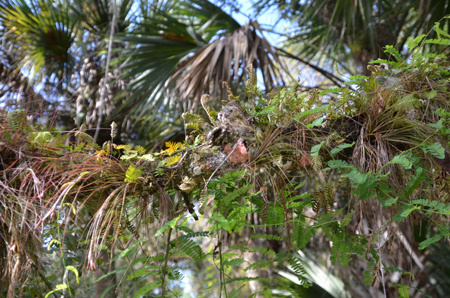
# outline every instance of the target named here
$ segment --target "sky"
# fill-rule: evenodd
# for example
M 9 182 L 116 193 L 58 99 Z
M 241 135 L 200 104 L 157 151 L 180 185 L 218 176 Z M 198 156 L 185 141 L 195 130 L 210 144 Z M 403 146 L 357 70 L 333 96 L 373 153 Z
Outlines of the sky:
M 257 17 L 256 19 L 263 29 L 272 29 L 277 32 L 284 32 L 288 25 L 288 21 L 280 21 L 280 14 L 276 7 L 275 7 L 270 10 L 265 12 Z M 238 0 L 241 6 L 240 13 L 232 13 L 232 16 L 242 25 L 246 24 L 249 20 L 251 16 L 255 14 L 255 10 L 253 8 L 253 1 Z M 265 37 L 272 45 L 277 46 L 281 44 L 282 38 L 279 34 L 264 32 Z M 279 23 L 274 27 L 274 26 L 278 21 Z

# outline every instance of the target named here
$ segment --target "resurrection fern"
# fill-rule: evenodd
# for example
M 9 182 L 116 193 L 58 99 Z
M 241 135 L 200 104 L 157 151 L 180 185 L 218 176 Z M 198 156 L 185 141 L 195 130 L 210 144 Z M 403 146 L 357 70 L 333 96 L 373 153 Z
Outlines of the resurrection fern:
M 18 109 L 17 109 L 6 114 L 6 122 L 9 128 L 16 131 L 19 130 L 26 119 L 26 115 L 24 110 Z
M 165 145 L 168 148 L 161 152 L 170 156 L 174 154 L 180 148 L 181 144 L 182 143 L 178 143 L 169 141 L 170 142 L 166 142 Z
M 181 157 L 180 155 L 175 155 L 177 156 L 171 156 L 165 160 L 165 166 L 167 167 L 175 164 L 179 161 Z
M 183 113 L 183 117 L 185 122 L 185 128 L 189 130 L 194 130 L 194 132 L 202 132 L 203 130 L 202 126 L 204 122 L 204 120 L 198 115 L 190 113 Z
M 130 165 L 128 169 L 125 174 L 126 177 L 124 181 L 127 182 L 136 182 L 143 174 L 143 170 L 138 168 L 134 165 Z

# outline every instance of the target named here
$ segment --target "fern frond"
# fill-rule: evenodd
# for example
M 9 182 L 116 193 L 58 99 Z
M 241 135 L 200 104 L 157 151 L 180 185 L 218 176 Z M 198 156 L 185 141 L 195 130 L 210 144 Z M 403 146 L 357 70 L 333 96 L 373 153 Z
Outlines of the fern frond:
M 348 177 L 344 176 L 340 176 L 338 179 L 336 186 L 337 188 L 341 188 L 348 184 L 349 181 Z
M 252 239 L 254 238 L 270 240 L 282 241 L 285 240 L 281 237 L 276 235 L 270 234 L 258 234 L 254 235 L 250 235 L 251 240 Z
M 182 281 L 184 278 L 184 276 L 179 269 L 173 269 L 171 268 L 168 275 L 169 279 L 172 280 Z
M 320 210 L 322 206 L 322 203 L 319 201 L 315 201 L 313 202 L 313 206 L 312 208 L 315 213 L 319 213 Z
M 210 120 L 212 123 L 213 124 L 214 124 L 216 119 L 217 119 L 218 112 L 212 109 L 208 112 Z
M 210 232 L 208 231 L 201 231 L 199 232 L 194 232 L 186 234 L 185 237 L 189 238 L 202 237 L 210 237 Z
M 285 289 L 293 296 L 291 297 L 297 298 L 301 298 L 298 294 L 296 290 L 295 290 L 291 287 L 288 285 Z
M 314 170 L 317 172 L 319 172 L 323 167 L 322 157 L 319 155 L 316 156 L 310 155 L 309 158 L 310 161 Z
M 248 79 L 245 83 L 245 85 L 246 95 L 249 96 L 256 91 L 257 87 L 257 76 L 255 70 L 254 70 L 252 65 L 251 64 L 245 68 L 248 70 Z
M 172 156 L 166 159 L 165 162 L 166 160 L 165 166 L 167 167 L 172 165 L 176 163 L 180 160 L 181 156 L 179 155 L 175 156 Z
M 25 111 L 20 109 L 12 111 L 8 113 L 7 112 L 6 121 L 7 122 L 9 127 L 14 130 L 18 130 L 23 122 L 25 118 Z
M 132 146 L 128 144 L 124 145 L 123 144 L 121 145 L 117 145 L 117 149 L 119 150 L 123 149 L 126 152 L 132 150 Z
M 269 268 L 274 266 L 274 259 L 271 259 L 267 260 L 260 260 L 255 263 L 251 264 L 248 266 L 244 268 L 244 271 L 254 270 L 264 268 Z
M 125 174 L 126 175 L 125 182 L 135 182 L 141 177 L 143 173 L 142 169 L 138 168 L 134 165 L 130 165 L 128 169 Z
M 223 81 L 222 85 L 225 89 L 226 88 L 228 97 L 228 101 L 238 100 L 240 96 L 234 96 L 229 85 L 226 81 Z
M 185 128 L 188 130 L 196 130 L 196 131 L 200 130 L 200 128 L 199 123 L 186 123 Z
M 160 280 L 158 280 L 151 283 L 149 283 L 142 287 L 137 290 L 135 294 L 135 297 L 140 297 L 154 289 L 158 288 L 162 286 L 162 281 Z
M 203 122 L 203 120 L 199 115 L 190 113 L 183 113 L 183 117 L 187 123 L 198 123 Z
M 238 281 L 260 281 L 269 283 L 271 282 L 270 279 L 262 277 L 238 277 L 236 278 L 232 278 L 226 281 L 225 284 L 227 284 Z
M 322 189 L 315 191 L 312 193 L 313 201 L 313 210 L 315 213 L 319 213 L 320 209 L 325 202 L 325 197 L 324 193 Z
M 140 157 L 140 159 L 149 161 L 153 161 L 155 160 L 155 156 L 154 158 L 153 154 L 149 153 L 150 154 L 145 154 Z
M 145 154 L 146 153 L 146 149 L 142 146 L 139 145 L 135 146 L 135 150 L 140 156 Z
M 181 144 L 182 143 L 178 143 L 169 141 L 170 142 L 166 142 L 165 144 L 167 148 L 167 149 L 163 151 L 165 153 L 170 156 L 174 154 L 179 148 Z
M 239 198 L 243 197 L 246 192 L 252 189 L 253 189 L 253 184 L 249 184 L 239 188 L 235 188 L 234 190 L 223 197 L 223 200 L 226 206 L 237 198 Z
M 330 184 L 326 184 L 323 189 L 325 202 L 327 210 L 328 211 L 330 211 L 330 206 L 334 203 L 336 192 L 336 190 L 335 186 Z
M 268 202 L 264 201 L 263 207 L 261 212 L 261 216 L 263 220 L 263 222 L 267 222 L 267 216 Z
M 185 235 L 179 237 L 173 241 L 177 241 L 177 244 L 180 250 L 181 251 L 187 256 L 198 262 L 203 260 L 206 256 L 206 255 L 203 251 L 198 244 Z

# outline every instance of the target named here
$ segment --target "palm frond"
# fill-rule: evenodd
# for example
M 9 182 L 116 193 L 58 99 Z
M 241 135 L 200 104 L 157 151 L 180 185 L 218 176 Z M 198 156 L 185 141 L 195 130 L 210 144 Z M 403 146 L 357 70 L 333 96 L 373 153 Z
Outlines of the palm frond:
M 92 1 L 80 0 L 74 2 L 71 8 L 80 20 L 83 28 L 91 32 L 99 34 L 105 34 L 109 30 L 112 19 L 113 9 L 110 1 L 106 0 L 98 0 Z M 116 27 L 115 32 L 124 32 L 130 24 L 130 20 L 132 17 L 130 13 L 133 2 L 132 0 L 123 0 L 119 1 L 116 1 L 117 12 Z
M 15 1 L 0 1 L 0 19 L 5 27 L 9 30 L 8 38 L 14 39 L 17 43 L 25 46 L 17 50 L 23 51 L 23 60 L 22 65 L 41 75 L 41 79 L 46 74 L 54 74 L 58 81 L 67 80 L 67 75 L 74 62 L 70 49 L 74 41 L 74 37 L 77 29 L 76 24 L 78 22 L 71 17 L 68 7 L 61 3 L 56 4 L 51 1 L 30 2 L 22 0 Z M 4 34 L 1 38 L 5 38 Z
M 119 59 L 126 58 L 121 67 L 126 70 L 124 77 L 125 80 L 130 80 L 127 91 L 131 94 L 121 108 L 133 106 L 136 112 L 138 117 L 146 116 L 152 113 L 154 108 L 160 108 L 166 101 L 165 86 L 166 82 L 175 70 L 176 66 L 181 59 L 197 48 L 197 45 L 190 40 L 176 40 L 181 39 L 186 35 L 174 33 L 171 35 L 155 36 L 142 34 L 129 34 L 126 36 L 117 37 L 121 41 L 130 44 L 129 48 L 122 50 Z
M 210 2 L 202 0 L 191 1 L 169 2 L 163 4 L 140 8 L 149 16 L 136 25 L 138 29 L 131 33 L 119 35 L 116 39 L 126 46 L 120 53 L 117 63 L 125 70 L 124 79 L 131 80 L 126 91 L 129 95 L 121 107 L 133 107 L 138 117 L 161 112 L 163 106 L 165 111 L 182 107 L 186 111 L 194 111 L 198 106 L 201 95 L 207 93 L 216 98 L 223 96 L 222 81 L 227 82 L 236 88 L 246 80 L 245 67 L 252 63 L 254 70 L 261 71 L 266 90 L 283 84 L 280 68 L 282 64 L 277 52 L 263 36 L 262 31 L 257 22 L 251 22 L 241 27 L 232 17 Z
M 425 2 L 420 0 L 406 1 L 360 1 L 346 0 L 342 1 L 316 0 L 311 1 L 294 2 L 288 5 L 281 1 L 274 1 L 285 18 L 294 21 L 295 26 L 291 31 L 288 44 L 291 48 L 289 52 L 293 52 L 310 61 L 315 59 L 326 63 L 323 59 L 332 60 L 339 63 L 350 73 L 368 73 L 365 68 L 368 62 L 380 57 L 384 58 L 388 57 L 383 51 L 385 45 L 395 45 L 402 50 L 408 40 L 422 34 L 427 34 L 436 22 L 442 22 L 445 28 L 450 20 L 444 17 L 450 13 L 449 1 L 433 1 Z M 261 11 L 268 6 L 266 1 L 260 0 L 257 5 Z M 352 68 L 352 63 L 356 62 Z
M 280 70 L 282 63 L 276 51 L 262 35 L 261 29 L 255 20 L 239 28 L 239 29 L 218 38 L 198 51 L 192 56 L 181 62 L 178 66 L 176 72 L 169 78 L 169 84 L 173 83 L 175 86 L 175 91 L 181 101 L 190 101 L 189 110 L 195 109 L 198 105 L 201 94 L 207 93 L 214 97 L 224 97 L 226 91 L 221 86 L 223 81 L 237 84 L 238 85 L 243 82 L 246 78 L 244 70 L 248 65 L 253 65 L 253 68 L 261 71 L 266 90 L 269 90 L 275 86 L 284 84 L 283 77 Z

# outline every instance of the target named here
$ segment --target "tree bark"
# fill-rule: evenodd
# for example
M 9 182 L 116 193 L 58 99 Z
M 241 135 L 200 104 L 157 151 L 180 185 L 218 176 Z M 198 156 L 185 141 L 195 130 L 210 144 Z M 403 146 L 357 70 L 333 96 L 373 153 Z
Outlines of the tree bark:
M 115 289 L 116 287 L 116 274 L 112 274 L 102 279 L 95 284 L 95 297 L 99 298 L 103 295 L 106 290 L 108 292 L 102 297 L 107 298 L 115 298 L 117 297 Z M 94 273 L 95 279 L 97 280 L 107 273 L 115 270 L 115 263 L 111 261 L 114 255 L 110 253 L 105 251 L 99 256 L 102 261 L 102 265 L 97 268 Z

